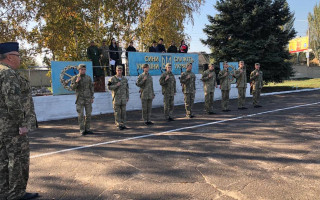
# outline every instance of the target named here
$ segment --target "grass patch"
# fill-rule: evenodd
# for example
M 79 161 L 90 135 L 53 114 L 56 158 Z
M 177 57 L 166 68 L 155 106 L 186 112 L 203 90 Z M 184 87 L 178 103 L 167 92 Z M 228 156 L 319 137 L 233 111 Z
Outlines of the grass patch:
M 286 91 L 302 89 L 319 88 L 320 88 L 320 78 L 316 78 L 318 79 L 306 79 L 292 80 L 288 80 L 281 83 L 270 83 L 264 86 L 262 90 L 262 93 L 268 93 L 273 92 Z

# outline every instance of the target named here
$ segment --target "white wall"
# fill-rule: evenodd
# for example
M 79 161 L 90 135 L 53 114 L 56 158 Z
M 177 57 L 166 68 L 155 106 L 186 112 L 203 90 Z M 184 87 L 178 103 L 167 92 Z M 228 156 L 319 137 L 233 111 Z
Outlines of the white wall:
M 37 115 L 38 121 L 45 121 L 77 117 L 77 114 L 75 106 L 75 102 L 76 98 L 75 95 L 62 95 L 58 96 L 45 96 L 33 97 L 35 106 L 35 110 Z M 106 113 L 113 113 L 112 100 L 111 93 L 109 91 L 101 93 L 95 93 L 95 100 L 93 104 L 93 115 L 105 114 Z M 137 76 L 128 76 L 127 78 L 129 82 L 129 93 L 130 91 L 129 101 L 127 105 L 127 110 L 141 110 L 141 103 L 140 99 L 139 88 L 135 84 Z M 159 107 L 163 106 L 163 96 L 161 91 L 161 87 L 159 81 L 160 76 L 153 76 L 154 88 L 156 97 L 153 101 L 153 107 Z M 204 98 L 203 85 L 201 80 L 200 82 L 201 74 L 197 74 L 196 85 L 197 92 L 196 93 L 195 102 L 204 102 Z M 175 105 L 179 105 L 184 104 L 184 100 L 179 79 L 180 75 L 176 75 L 177 87 L 177 93 L 175 97 Z M 238 94 L 237 89 L 235 85 L 231 85 L 230 98 L 237 98 Z M 215 95 L 214 99 L 217 100 L 221 99 L 221 91 L 218 87 L 215 91 Z M 246 95 L 249 96 L 249 83 L 248 85 Z M 107 76 L 106 84 L 109 78 Z

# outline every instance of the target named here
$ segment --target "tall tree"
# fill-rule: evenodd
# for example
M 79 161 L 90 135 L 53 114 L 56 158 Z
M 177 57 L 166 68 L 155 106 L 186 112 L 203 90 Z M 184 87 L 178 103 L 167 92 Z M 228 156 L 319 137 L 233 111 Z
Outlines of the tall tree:
M 313 51 L 315 56 L 319 61 L 320 59 L 320 5 L 315 5 L 313 12 L 313 14 L 311 13 L 310 12 L 308 16 L 309 28 L 309 41 L 310 47 Z
M 296 32 L 293 27 L 293 22 L 294 17 L 289 8 L 288 3 L 284 0 L 218 0 L 215 7 L 219 12 L 215 17 L 207 16 L 211 24 L 206 26 L 204 30 L 208 38 L 201 41 L 211 48 L 213 57 L 217 63 L 225 60 L 230 61 L 235 61 L 244 60 L 249 73 L 254 67 L 254 63 L 259 62 L 264 72 L 264 79 L 267 83 L 271 81 L 280 82 L 288 78 L 293 75 L 293 71 L 291 65 L 287 60 L 291 57 L 287 49 L 287 45 L 290 39 L 294 38 Z
M 151 0 L 150 5 L 146 8 L 145 15 L 140 18 L 139 29 L 139 39 L 141 48 L 146 49 L 147 46 L 150 46 L 152 41 L 155 40 L 157 41 L 160 37 L 164 39 L 168 48 L 172 40 L 178 43 L 183 39 L 185 39 L 186 35 L 184 32 L 184 23 L 187 19 L 193 24 L 193 13 L 199 10 L 200 6 L 205 0 L 187 0 L 189 1 L 181 0 Z

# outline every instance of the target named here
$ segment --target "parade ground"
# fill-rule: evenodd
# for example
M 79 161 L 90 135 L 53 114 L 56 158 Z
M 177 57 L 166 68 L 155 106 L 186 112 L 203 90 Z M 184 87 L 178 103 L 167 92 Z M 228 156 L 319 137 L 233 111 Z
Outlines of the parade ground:
M 283 200 L 313 200 L 320 199 L 320 90 L 304 92 L 261 96 L 261 108 L 253 108 L 251 98 L 247 98 L 246 110 L 237 110 L 237 99 L 230 100 L 230 112 L 222 112 L 220 101 L 215 101 L 215 115 L 205 115 L 203 102 L 195 105 L 195 118 L 189 119 L 185 118 L 184 106 L 177 106 L 174 113 L 176 121 L 168 122 L 164 120 L 162 108 L 154 108 L 152 115 L 154 125 L 146 127 L 141 120 L 141 111 L 127 111 L 128 129 L 120 131 L 115 128 L 113 114 L 94 116 L 91 123 L 94 135 L 80 136 L 76 118 L 39 123 L 39 129 L 29 134 L 31 151 L 30 166 L 30 176 L 27 191 L 40 193 L 42 200 L 112 200 L 116 199 L 151 200 L 187 199 L 202 200 L 258 200 L 262 199 Z

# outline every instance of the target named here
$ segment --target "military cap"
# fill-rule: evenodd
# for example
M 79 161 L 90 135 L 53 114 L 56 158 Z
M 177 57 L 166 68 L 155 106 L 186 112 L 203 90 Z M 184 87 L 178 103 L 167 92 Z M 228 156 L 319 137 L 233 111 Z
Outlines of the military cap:
M 123 70 L 123 67 L 121 65 L 117 65 L 116 69 L 120 69 Z
M 79 70 L 82 68 L 86 68 L 86 65 L 84 64 L 79 64 L 77 68 Z
M 260 63 L 256 63 L 254 64 L 260 66 Z
M 149 67 L 149 65 L 148 64 L 144 64 L 143 67 L 143 69 Z
M 239 61 L 239 63 L 244 63 L 244 61 Z
M 171 63 L 167 63 L 165 67 L 172 66 Z
M 0 54 L 5 54 L 9 52 L 15 51 L 19 52 L 19 43 L 15 42 L 7 42 L 5 43 L 0 43 Z

